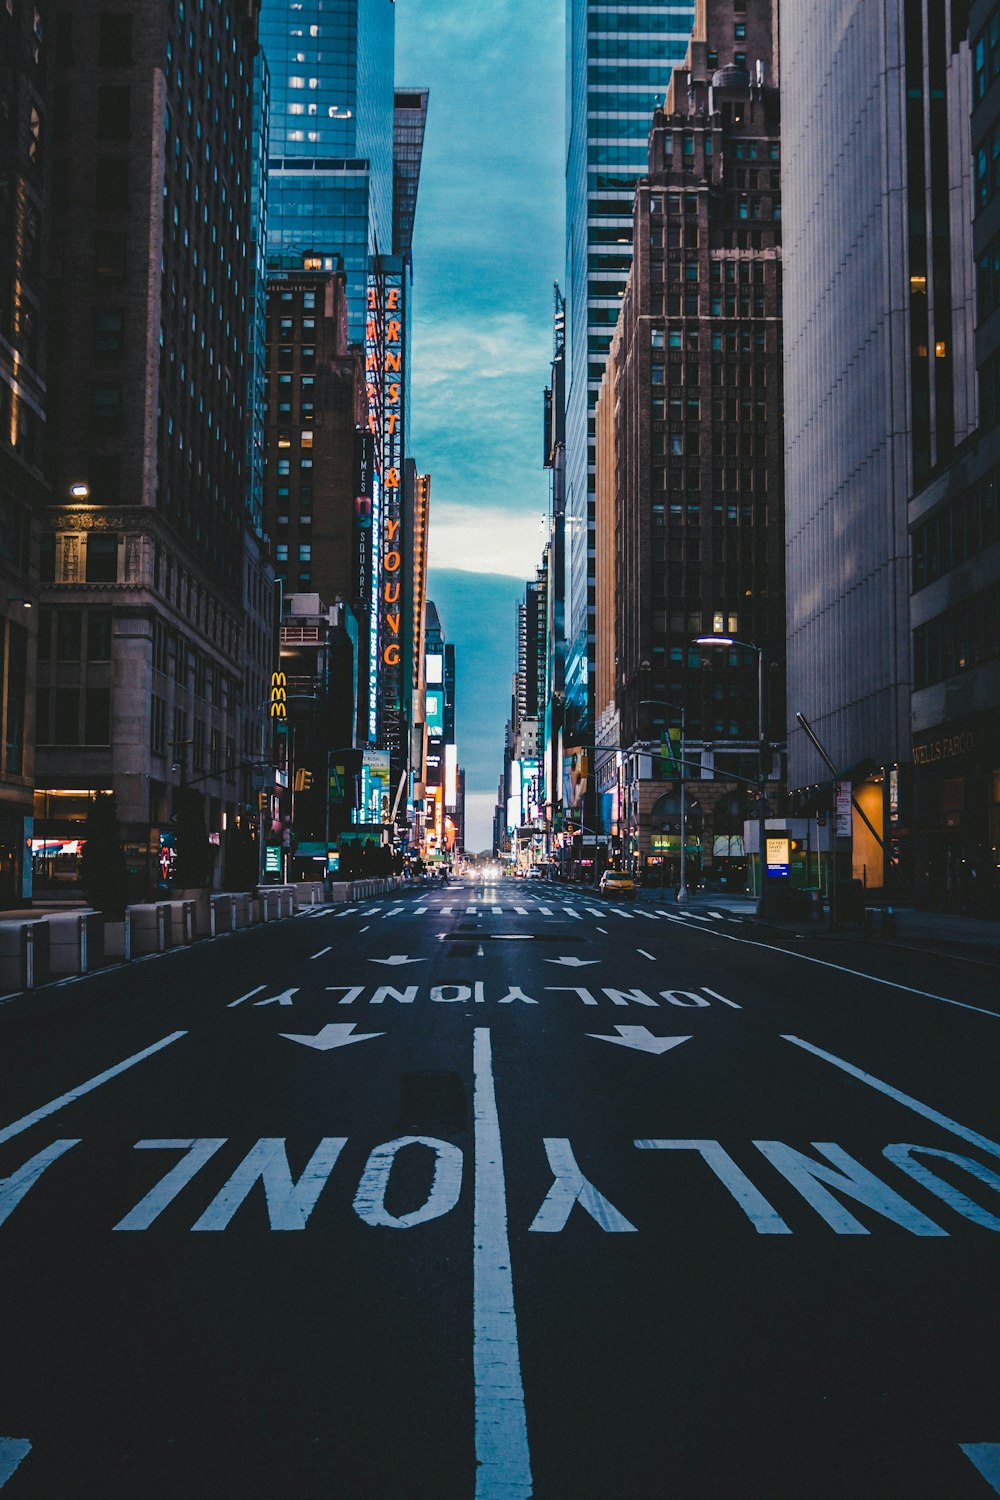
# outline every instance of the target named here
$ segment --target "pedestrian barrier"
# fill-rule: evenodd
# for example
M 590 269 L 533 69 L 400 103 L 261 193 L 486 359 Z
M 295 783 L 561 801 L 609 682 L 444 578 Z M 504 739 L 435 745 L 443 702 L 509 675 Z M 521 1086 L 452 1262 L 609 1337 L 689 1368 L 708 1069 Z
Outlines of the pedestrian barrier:
M 231 893 L 211 894 L 209 914 L 210 933 L 213 937 L 225 933 L 234 931 L 236 927 L 235 898 Z
M 54 975 L 84 974 L 104 963 L 104 919 L 96 910 L 51 915 L 43 921 L 49 932 L 50 972 Z
M 34 988 L 50 978 L 49 943 L 49 928 L 45 920 L 28 920 L 23 922 L 13 921 L 0 923 L 0 989 L 13 991 Z

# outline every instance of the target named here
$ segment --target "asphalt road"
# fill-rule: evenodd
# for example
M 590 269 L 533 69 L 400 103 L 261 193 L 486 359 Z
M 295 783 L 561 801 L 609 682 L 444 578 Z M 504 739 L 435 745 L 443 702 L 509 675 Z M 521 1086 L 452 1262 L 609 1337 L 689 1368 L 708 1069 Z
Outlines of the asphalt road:
M 819 937 L 777 939 L 751 921 L 650 905 L 611 905 L 577 890 L 509 881 L 462 885 L 305 915 L 0 1004 L 0 1485 L 4 1498 L 322 1497 L 334 1500 L 440 1500 L 467 1498 L 807 1500 L 975 1500 L 1000 1492 L 1000 1094 L 1000 970 L 983 963 Z

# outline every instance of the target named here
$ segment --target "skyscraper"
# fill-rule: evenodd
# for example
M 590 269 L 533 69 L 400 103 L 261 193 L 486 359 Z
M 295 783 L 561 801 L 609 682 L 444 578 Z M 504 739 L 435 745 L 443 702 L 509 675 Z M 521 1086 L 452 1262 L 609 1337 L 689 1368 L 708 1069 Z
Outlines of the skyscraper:
M 339 253 L 347 277 L 350 339 L 363 341 L 366 309 L 366 281 L 370 255 L 391 253 L 393 237 L 394 64 L 395 10 L 390 0 L 262 0 L 260 34 L 271 74 L 271 113 L 269 183 L 268 268 L 301 270 L 304 253 L 316 252 L 325 259 L 321 269 L 336 269 L 332 258 Z
M 962 6 L 924 0 L 849 0 L 836 6 L 820 3 L 783 5 L 781 12 L 786 343 L 784 356 L 788 633 L 789 787 L 794 790 L 825 780 L 830 773 L 794 717 L 804 714 L 841 772 L 849 775 L 870 820 L 887 839 L 906 825 L 910 730 L 911 655 L 907 499 L 932 468 L 941 465 L 975 425 L 975 372 L 968 357 L 974 312 L 969 153 L 970 69 Z M 879 887 L 884 875 L 881 850 L 857 816 L 854 821 L 854 873 Z M 902 803 L 891 807 L 892 786 L 901 787 Z
M 567 0 L 568 75 L 567 79 L 568 127 L 566 186 L 568 369 L 566 420 L 565 680 L 567 744 L 593 733 L 592 693 L 595 590 L 594 561 L 594 411 L 602 373 L 631 261 L 632 204 L 636 181 L 647 168 L 647 138 L 655 104 L 663 99 L 674 67 L 683 61 L 695 16 L 694 2 L 648 7 L 583 0 Z
M 649 169 L 635 193 L 635 254 L 598 406 L 599 658 L 603 693 L 613 678 L 614 700 L 596 703 L 605 729 L 617 714 L 624 764 L 617 777 L 603 775 L 610 755 L 597 766 L 601 792 L 622 791 L 623 853 L 679 864 L 679 793 L 673 756 L 649 752 L 685 724 L 687 760 L 700 763 L 704 783 L 688 801 L 688 833 L 702 832 L 701 865 L 712 872 L 720 849 L 742 869 L 742 842 L 730 853 L 729 835 L 741 835 L 745 815 L 742 781 L 756 781 L 760 767 L 757 654 L 740 643 L 755 643 L 765 652 L 763 738 L 781 738 L 784 639 L 781 331 L 780 121 L 776 56 L 777 0 L 705 0 L 683 65 L 675 73 L 650 135 Z M 737 639 L 703 653 L 693 638 L 713 634 Z M 766 753 L 763 775 L 771 776 L 771 755 Z
M 245 720 L 258 710 L 247 690 L 259 677 L 267 642 L 256 628 L 248 639 L 244 602 L 251 587 L 259 620 L 267 617 L 266 577 L 256 568 L 248 455 L 248 333 L 255 307 L 252 213 L 254 59 L 257 47 L 257 6 L 209 0 L 181 15 L 173 0 L 123 0 L 114 11 L 97 11 L 85 0 L 69 0 L 61 7 L 55 81 L 60 110 L 53 141 L 53 245 L 48 286 L 50 314 L 49 382 L 53 492 L 42 550 L 37 713 L 39 835 L 72 836 L 94 790 L 115 790 L 130 866 L 141 885 L 169 871 L 173 821 L 182 805 L 198 804 L 223 856 L 226 832 L 250 793 L 237 761 Z M 253 661 L 254 672 L 241 679 L 240 663 Z

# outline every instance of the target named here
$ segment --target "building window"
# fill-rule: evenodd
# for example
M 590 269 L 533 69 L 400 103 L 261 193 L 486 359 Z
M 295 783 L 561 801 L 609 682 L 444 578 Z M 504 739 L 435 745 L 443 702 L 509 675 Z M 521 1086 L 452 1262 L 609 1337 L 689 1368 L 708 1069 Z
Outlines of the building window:
M 150 748 L 153 754 L 163 755 L 166 753 L 166 701 L 161 697 L 155 694 L 151 698 L 150 735 Z
M 283 563 L 288 561 L 288 545 L 285 543 L 278 543 L 275 547 L 275 557 L 277 562 Z
M 300 562 L 307 562 L 311 561 L 311 544 L 300 544 L 298 551 L 298 557 Z
M 25 705 L 27 685 L 27 633 L 26 628 L 11 620 L 8 624 L 6 709 L 6 726 L 4 766 L 7 773 L 20 776 L 23 772 Z M 0 636 L 0 653 L 2 653 L 2 636 Z
M 86 583 L 113 583 L 117 581 L 118 535 L 90 533 L 87 537 L 86 550 Z
M 96 427 L 103 430 L 114 430 L 119 426 L 121 418 L 122 387 L 119 382 L 95 384 L 92 393 L 92 419 Z
M 72 661 L 76 662 L 80 660 L 81 635 L 81 612 L 76 609 L 59 609 L 56 614 L 56 660 L 61 661 Z
M 110 688 L 90 688 L 85 695 L 85 710 L 84 743 L 92 745 L 110 745 L 111 734 Z
M 124 233 L 119 231 L 98 231 L 95 235 L 95 274 L 99 281 L 116 282 L 124 280 L 126 272 L 126 238 Z
M 79 743 L 79 688 L 57 688 L 54 695 L 54 703 L 53 742 L 59 746 Z
M 94 354 L 116 354 L 121 351 L 123 338 L 123 313 L 121 309 L 107 308 L 96 308 L 94 318 Z

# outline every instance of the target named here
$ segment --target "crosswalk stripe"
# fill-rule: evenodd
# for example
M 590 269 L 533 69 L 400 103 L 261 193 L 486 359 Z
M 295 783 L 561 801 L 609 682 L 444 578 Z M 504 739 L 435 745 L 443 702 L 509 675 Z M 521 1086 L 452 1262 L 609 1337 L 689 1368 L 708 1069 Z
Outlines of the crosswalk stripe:
M 642 910 L 638 910 L 634 915 L 643 917 L 650 920 L 658 920 L 658 917 L 652 913 Z
M 568 905 L 563 908 L 571 916 L 578 920 L 582 920 L 581 914 L 571 906 Z

